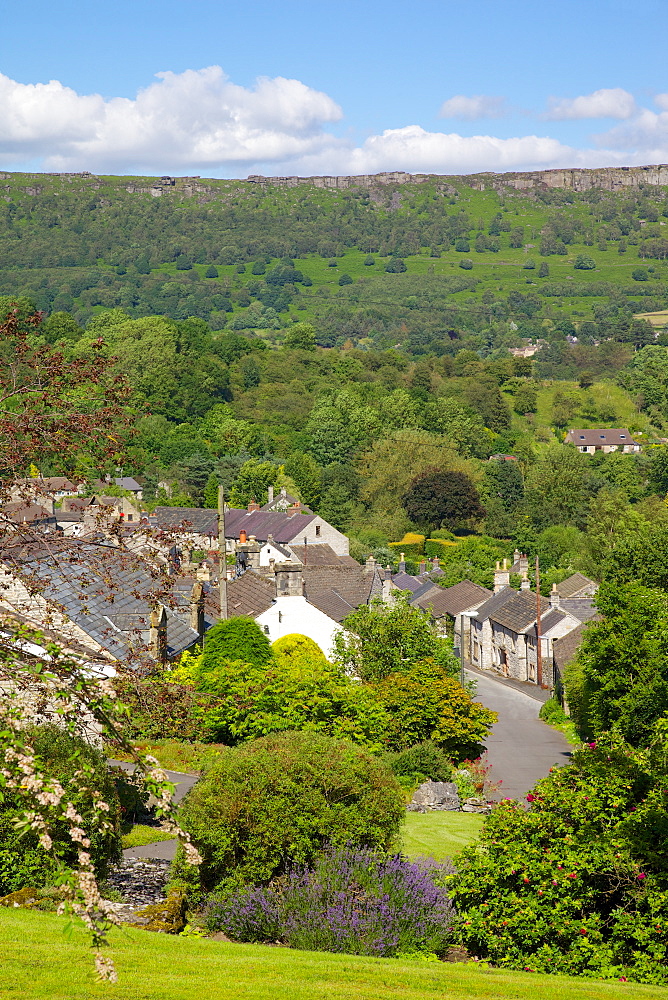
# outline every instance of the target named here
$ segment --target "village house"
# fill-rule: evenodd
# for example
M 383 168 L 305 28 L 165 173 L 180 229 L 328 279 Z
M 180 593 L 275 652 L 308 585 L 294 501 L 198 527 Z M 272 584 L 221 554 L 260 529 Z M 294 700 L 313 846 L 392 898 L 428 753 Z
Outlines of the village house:
M 0 547 L 0 613 L 4 619 L 22 623 L 41 632 L 64 649 L 93 664 L 106 664 L 111 673 L 115 662 L 132 663 L 170 661 L 199 641 L 202 633 L 168 607 L 167 596 L 159 597 L 160 580 L 155 578 L 155 568 L 142 560 L 109 544 L 89 541 L 72 542 L 62 538 L 29 541 L 18 535 L 5 539 Z
M 627 454 L 641 452 L 642 448 L 626 428 L 606 429 L 573 429 L 568 431 L 565 438 L 565 443 L 572 444 L 583 454 L 592 455 L 599 451 L 605 454 L 617 451 Z
M 504 559 L 503 567 L 498 564 L 494 577 L 494 594 L 474 609 L 468 609 L 461 614 L 455 629 L 465 660 L 478 669 L 494 671 L 504 677 L 553 689 L 555 681 L 553 662 L 554 644 L 579 628 L 582 622 L 596 615 L 593 599 L 597 584 L 577 573 L 560 584 L 564 598 L 555 584 L 549 599 L 531 592 L 528 578 L 525 570 L 519 592 L 509 586 L 510 571 Z

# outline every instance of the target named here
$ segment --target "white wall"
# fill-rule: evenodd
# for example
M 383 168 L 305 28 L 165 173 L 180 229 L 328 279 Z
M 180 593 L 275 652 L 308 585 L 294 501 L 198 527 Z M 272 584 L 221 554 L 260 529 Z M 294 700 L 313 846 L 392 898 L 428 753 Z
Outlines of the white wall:
M 271 642 L 293 633 L 305 635 L 315 641 L 327 657 L 332 656 L 336 633 L 343 631 L 343 627 L 312 605 L 302 596 L 279 596 L 271 607 L 255 619 L 263 630 L 268 627 L 267 636 Z

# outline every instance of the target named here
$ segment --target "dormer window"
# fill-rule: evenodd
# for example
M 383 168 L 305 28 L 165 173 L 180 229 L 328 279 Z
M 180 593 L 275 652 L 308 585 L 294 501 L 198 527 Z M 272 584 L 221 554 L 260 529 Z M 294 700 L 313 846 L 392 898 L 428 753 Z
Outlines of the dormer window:
M 580 440 L 585 440 L 585 435 L 580 435 Z
M 620 439 L 625 439 L 626 437 L 626 435 L 622 434 L 620 434 Z
M 601 440 L 605 440 L 605 435 L 603 434 L 601 434 L 600 437 Z

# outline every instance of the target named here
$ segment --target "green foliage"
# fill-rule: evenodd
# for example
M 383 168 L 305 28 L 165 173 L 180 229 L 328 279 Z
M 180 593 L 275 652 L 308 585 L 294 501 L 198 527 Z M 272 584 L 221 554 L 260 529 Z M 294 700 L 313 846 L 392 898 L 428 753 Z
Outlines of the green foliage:
M 314 327 L 310 323 L 301 322 L 295 324 L 287 330 L 283 343 L 286 348 L 298 349 L 312 351 L 316 350 L 316 332 Z
M 297 633 L 291 633 L 277 640 L 271 646 L 273 656 L 277 664 L 284 666 L 303 662 L 308 663 L 326 662 L 326 657 L 315 641 L 304 635 Z
M 596 600 L 603 619 L 589 624 L 578 652 L 579 669 L 567 675 L 567 698 L 582 736 L 597 737 L 608 729 L 616 732 L 634 746 L 645 746 L 652 737 L 654 724 L 668 709 L 668 596 L 663 592 L 634 583 L 622 584 L 607 583 L 599 589 Z
M 261 505 L 268 501 L 268 490 L 269 486 L 277 487 L 280 471 L 272 462 L 262 462 L 255 459 L 249 459 L 240 468 L 230 492 L 230 502 L 232 506 L 245 507 L 252 501 L 256 501 Z
M 395 672 L 408 670 L 412 665 L 427 658 L 433 658 L 440 667 L 454 675 L 458 672 L 458 663 L 453 654 L 451 641 L 441 635 L 428 613 L 410 605 L 410 595 L 399 591 L 390 605 L 376 598 L 368 605 L 362 605 L 343 621 L 345 632 L 337 633 L 335 660 L 342 668 L 365 681 L 380 681 Z
M 123 724 L 124 734 L 131 740 L 200 739 L 203 733 L 202 714 L 206 701 L 185 684 L 172 682 L 169 677 L 158 675 L 144 678 L 134 675 L 127 674 L 115 679 L 114 683 L 118 696 L 130 710 Z
M 390 674 L 378 682 L 374 686 L 391 720 L 386 744 L 393 750 L 404 750 L 414 745 L 428 740 L 434 743 L 452 759 L 459 760 L 479 756 L 482 751 L 482 744 L 497 717 L 496 713 L 473 701 L 467 691 L 441 667 L 430 659 L 425 659 Z
M 187 796 L 179 818 L 204 857 L 198 873 L 202 889 L 210 890 L 223 884 L 265 884 L 285 871 L 291 864 L 309 864 L 326 843 L 388 848 L 396 837 L 405 812 L 403 793 L 391 773 L 382 763 L 350 742 L 332 739 L 321 734 L 288 732 L 268 737 L 226 751 Z
M 451 760 L 441 747 L 431 740 L 425 740 L 398 752 L 386 754 L 384 759 L 394 774 L 399 778 L 408 778 L 412 785 L 416 786 L 428 780 L 447 782 L 451 780 L 452 774 L 452 764 Z
M 230 745 L 276 732 L 299 730 L 324 733 L 334 737 L 349 739 L 377 750 L 386 744 L 388 719 L 381 702 L 369 686 L 357 683 L 327 662 L 319 648 L 313 654 L 310 640 L 294 636 L 279 641 L 286 644 L 277 648 L 275 662 L 253 664 L 237 661 L 219 660 L 214 668 L 195 670 L 194 684 L 210 698 L 203 715 L 203 723 L 208 737 Z
M 409 517 L 416 522 L 439 528 L 445 525 L 452 529 L 469 523 L 485 515 L 485 510 L 482 506 L 478 492 L 472 481 L 462 472 L 433 469 L 426 471 L 414 479 L 402 499 L 403 504 Z
M 221 662 L 235 660 L 259 667 L 267 666 L 272 660 L 271 644 L 262 630 L 251 617 L 235 616 L 219 623 L 207 631 L 199 667 L 202 677 L 217 669 Z
M 637 752 L 617 736 L 606 736 L 575 751 L 571 764 L 554 770 L 529 794 L 530 810 L 511 800 L 503 801 L 486 821 L 478 845 L 464 850 L 450 888 L 460 916 L 459 936 L 472 954 L 503 967 L 605 978 L 617 977 L 655 984 L 667 984 L 665 931 L 668 918 L 668 822 L 664 803 L 667 771 L 665 733 L 655 734 L 651 748 Z
M 111 863 L 120 858 L 121 840 L 121 804 L 116 783 L 108 768 L 104 754 L 80 738 L 72 736 L 55 724 L 46 724 L 30 730 L 28 734 L 39 763 L 40 771 L 46 778 L 58 781 L 64 789 L 63 810 L 69 801 L 84 820 L 84 828 L 90 831 L 90 853 L 99 876 L 105 877 Z M 69 836 L 70 821 L 63 819 L 54 824 L 49 832 L 54 844 L 53 852 L 47 852 L 39 845 L 37 834 L 30 830 L 20 836 L 14 824 L 26 810 L 31 811 L 30 799 L 25 788 L 4 792 L 0 805 L 0 895 L 5 895 L 28 885 L 37 887 L 52 884 L 58 873 L 60 863 L 72 868 L 78 868 L 77 847 Z M 109 805 L 108 830 L 91 828 L 90 800 L 77 779 L 76 770 L 81 770 L 83 784 L 97 792 Z

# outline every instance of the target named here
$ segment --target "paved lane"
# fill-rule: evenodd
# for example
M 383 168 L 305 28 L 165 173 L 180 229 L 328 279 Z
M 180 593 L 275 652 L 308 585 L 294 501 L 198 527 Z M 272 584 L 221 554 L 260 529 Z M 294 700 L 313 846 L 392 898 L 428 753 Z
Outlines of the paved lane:
M 493 727 L 486 744 L 489 762 L 492 766 L 491 775 L 493 781 L 502 781 L 497 797 L 522 798 L 528 793 L 538 779 L 548 774 L 550 767 L 567 764 L 573 749 L 561 734 L 541 721 L 537 716 L 541 706 L 540 701 L 506 684 L 492 675 L 467 671 L 468 678 L 477 682 L 477 693 L 475 699 L 498 713 L 500 719 Z

